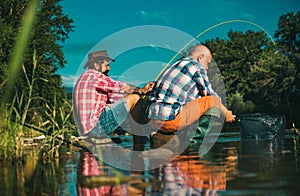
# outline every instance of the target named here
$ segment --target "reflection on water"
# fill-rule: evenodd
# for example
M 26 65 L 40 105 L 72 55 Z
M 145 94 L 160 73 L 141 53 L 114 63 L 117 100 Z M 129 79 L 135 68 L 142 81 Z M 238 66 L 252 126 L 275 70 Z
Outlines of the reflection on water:
M 166 195 L 186 195 L 213 194 L 218 191 L 226 189 L 226 175 L 225 170 L 223 166 L 213 165 L 207 161 L 203 161 L 199 160 L 199 157 L 184 156 L 180 156 L 170 163 L 166 164 L 163 168 L 162 174 L 164 183 L 164 188 L 162 192 Z
M 78 172 L 79 178 L 77 186 L 77 191 L 78 195 L 127 195 L 126 185 L 118 183 L 118 178 L 116 176 L 108 166 L 101 165 L 100 162 L 94 154 L 87 152 L 82 152 L 80 161 L 78 165 Z M 111 179 L 111 181 L 108 180 Z
M 292 135 L 287 135 L 284 139 L 272 140 L 240 140 L 239 131 L 223 131 L 219 137 L 217 142 L 209 152 L 203 157 L 199 157 L 198 152 L 200 143 L 193 143 L 186 151 L 169 163 L 152 170 L 147 170 L 143 172 L 131 171 L 123 171 L 109 166 L 100 161 L 95 155 L 89 152 L 76 150 L 72 152 L 63 151 L 59 160 L 45 163 L 37 159 L 35 154 L 30 154 L 22 161 L 0 161 L 0 195 L 296 195 L 300 192 L 299 152 L 299 137 Z M 127 135 L 122 145 L 130 148 L 129 142 L 132 138 Z M 152 163 L 145 161 L 145 166 Z
M 300 175 L 299 170 L 299 145 L 298 136 L 293 138 L 291 138 L 272 140 L 249 140 L 241 141 L 240 146 L 240 154 L 238 157 L 239 162 L 238 167 L 239 175 L 235 177 L 232 181 L 228 182 L 228 186 L 227 189 L 240 193 L 246 193 L 244 194 L 254 193 L 262 195 L 298 195 Z

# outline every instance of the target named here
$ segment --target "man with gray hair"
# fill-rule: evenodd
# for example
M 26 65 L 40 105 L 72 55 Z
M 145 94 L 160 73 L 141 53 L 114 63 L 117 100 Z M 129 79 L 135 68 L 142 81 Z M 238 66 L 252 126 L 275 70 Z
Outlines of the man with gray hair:
M 155 85 L 149 96 L 149 104 L 146 112 L 146 116 L 151 126 L 158 129 L 162 133 L 168 134 L 185 128 L 197 121 L 209 108 L 218 108 L 225 117 L 226 122 L 233 122 L 235 118 L 231 111 L 226 108 L 221 102 L 220 98 L 212 88 L 207 75 L 209 64 L 212 60 L 212 56 L 210 50 L 205 46 L 201 44 L 198 44 L 190 50 L 188 56 L 181 59 L 166 68 L 157 80 Z

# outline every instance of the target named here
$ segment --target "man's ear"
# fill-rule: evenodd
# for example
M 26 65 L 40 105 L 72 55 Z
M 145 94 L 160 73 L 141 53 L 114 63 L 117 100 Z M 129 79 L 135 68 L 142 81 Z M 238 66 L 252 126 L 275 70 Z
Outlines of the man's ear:
M 94 62 L 93 67 L 97 70 L 98 70 L 100 69 L 100 65 L 98 63 Z M 100 70 L 100 72 L 101 71 L 103 70 Z
M 204 54 L 201 52 L 199 56 L 200 59 L 204 58 Z
M 197 59 L 199 61 L 197 62 L 202 62 L 203 58 L 204 58 L 204 54 L 202 53 L 200 53 Z

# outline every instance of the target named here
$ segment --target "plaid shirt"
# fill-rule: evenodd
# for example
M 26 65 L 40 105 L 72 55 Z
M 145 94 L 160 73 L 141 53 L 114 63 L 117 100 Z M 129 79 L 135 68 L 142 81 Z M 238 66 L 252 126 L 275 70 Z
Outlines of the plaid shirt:
M 112 171 L 108 170 L 106 166 L 101 166 L 95 154 L 88 152 L 84 152 L 84 153 L 80 160 L 81 162 L 81 168 L 78 168 L 78 174 L 79 176 L 88 177 L 101 177 L 105 176 L 109 177 L 113 176 Z M 80 183 L 77 187 L 77 194 L 80 195 L 87 195 L 85 196 L 94 195 L 111 195 L 126 196 L 128 195 L 127 190 L 127 184 L 121 184 L 117 186 L 107 185 L 103 185 L 95 187 L 89 187 L 85 185 L 80 185 Z
M 126 83 L 121 82 L 113 80 L 109 77 L 100 72 L 90 69 L 89 69 L 81 75 L 78 80 L 75 86 L 73 94 L 74 115 L 76 122 L 80 129 L 83 135 L 92 130 L 98 121 L 99 118 L 102 111 L 107 105 L 116 101 L 124 96 L 124 88 Z
M 218 96 L 215 92 L 211 87 L 211 83 L 209 82 L 206 69 L 200 64 L 194 60 L 190 57 L 186 57 L 176 62 L 165 69 L 165 70 L 159 78 L 155 87 L 151 93 L 149 99 L 150 106 L 149 106 L 146 114 L 148 119 L 149 118 L 164 120 L 173 120 L 181 110 L 184 105 L 188 102 L 196 99 L 200 97 L 210 95 L 214 95 Z

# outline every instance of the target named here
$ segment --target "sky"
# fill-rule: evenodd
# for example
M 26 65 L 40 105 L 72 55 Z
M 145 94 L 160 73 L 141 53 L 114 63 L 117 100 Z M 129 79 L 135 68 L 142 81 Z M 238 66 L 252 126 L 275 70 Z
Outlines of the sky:
M 72 87 L 78 76 L 84 72 L 83 65 L 87 60 L 87 56 L 89 52 L 97 50 L 107 50 L 109 56 L 117 61 L 111 63 L 111 70 L 109 74 L 113 79 L 118 80 L 139 86 L 149 81 L 153 81 L 163 69 L 168 64 L 180 57 L 180 52 L 185 50 L 190 46 L 208 39 L 225 38 L 229 30 L 246 32 L 247 30 L 260 31 L 265 31 L 272 39 L 277 27 L 278 21 L 280 16 L 289 12 L 295 12 L 300 11 L 300 0 L 211 0 L 207 1 L 201 0 L 187 0 L 183 1 L 173 0 L 112 0 L 108 1 L 98 0 L 62 0 L 63 13 L 74 20 L 74 31 L 69 34 L 70 38 L 63 45 L 63 49 L 67 63 L 64 68 L 57 72 L 62 76 L 64 85 Z

